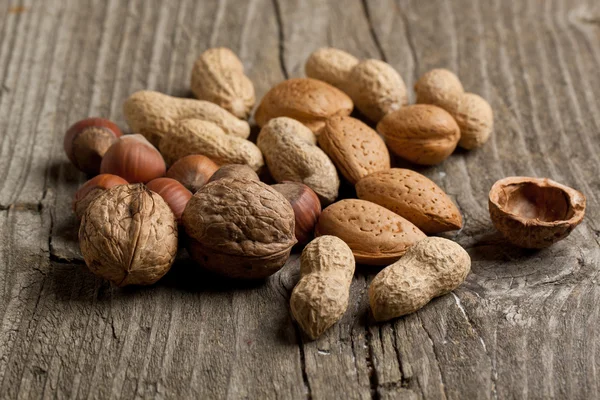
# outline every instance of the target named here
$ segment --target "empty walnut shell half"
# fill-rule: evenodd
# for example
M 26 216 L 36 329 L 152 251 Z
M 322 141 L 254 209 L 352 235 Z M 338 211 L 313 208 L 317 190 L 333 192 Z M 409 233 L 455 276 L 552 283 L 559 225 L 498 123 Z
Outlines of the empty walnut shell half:
M 178 233 L 176 219 L 168 204 L 156 193 L 152 192 L 142 184 L 117 185 L 105 191 L 92 201 L 84 214 L 79 233 L 81 250 L 86 263 L 92 273 L 110 281 L 117 286 L 153 284 L 168 272 L 175 259 L 178 247 Z
M 296 241 L 294 234 L 295 221 L 293 208 L 284 196 L 271 187 L 259 181 L 245 178 L 239 179 L 224 178 L 208 183 L 197 191 L 188 203 L 182 217 L 184 227 L 190 239 L 188 250 L 193 259 L 206 269 L 215 273 L 233 278 L 246 279 L 259 279 L 264 278 L 276 272 L 285 264 Z
M 489 208 L 491 219 L 498 230 L 514 245 L 526 248 L 545 248 L 566 237 L 582 220 L 585 214 L 586 200 L 584 195 L 580 192 L 546 178 L 516 177 L 509 177 L 497 181 L 493 186 L 489 194 Z

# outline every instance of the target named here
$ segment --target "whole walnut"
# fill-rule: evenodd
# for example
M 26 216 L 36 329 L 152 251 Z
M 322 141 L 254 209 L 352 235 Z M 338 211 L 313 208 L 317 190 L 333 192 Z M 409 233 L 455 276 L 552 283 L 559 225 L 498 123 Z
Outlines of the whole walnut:
M 294 210 L 284 196 L 271 187 L 259 181 L 244 178 L 240 179 L 225 178 L 207 184 L 198 190 L 190 200 L 182 216 L 183 224 L 190 239 L 188 250 L 193 259 L 206 269 L 226 277 L 245 279 L 259 279 L 264 278 L 276 272 L 285 264 L 296 241 L 294 233 L 295 227 Z
M 175 259 L 178 246 L 178 238 L 177 223 L 174 215 L 167 203 L 156 193 L 149 190 L 142 184 L 118 185 L 105 191 L 91 203 L 83 217 L 79 232 L 80 247 L 86 263 L 91 272 L 111 282 L 117 286 L 153 284 L 168 272 Z

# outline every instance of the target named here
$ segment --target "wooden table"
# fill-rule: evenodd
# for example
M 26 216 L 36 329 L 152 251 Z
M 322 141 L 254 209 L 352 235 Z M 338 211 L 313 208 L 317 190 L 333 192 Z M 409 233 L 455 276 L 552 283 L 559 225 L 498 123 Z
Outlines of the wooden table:
M 404 398 L 411 399 L 598 398 L 600 385 L 599 307 L 600 215 L 600 3 L 596 0 L 330 1 L 305 0 L 197 1 L 36 1 L 0 0 L 0 398 L 174 398 L 325 399 Z M 240 55 L 260 97 L 273 85 L 287 77 L 303 76 L 303 63 L 312 50 L 325 45 L 343 48 L 360 57 L 382 58 L 398 69 L 411 88 L 418 76 L 436 66 L 456 70 L 467 89 L 485 96 L 494 107 L 496 128 L 491 140 L 480 150 L 458 153 L 439 166 L 421 171 L 445 189 L 461 208 L 466 224 L 460 232 L 448 235 L 467 248 L 473 260 L 472 271 L 464 285 L 413 314 L 390 323 L 376 324 L 368 314 L 367 287 L 377 270 L 360 267 L 352 284 L 351 305 L 343 319 L 317 341 L 307 341 L 290 318 L 287 301 L 298 276 L 297 253 L 283 270 L 262 284 L 244 285 L 207 279 L 192 262 L 182 260 L 154 287 L 117 289 L 88 273 L 76 243 L 77 224 L 70 210 L 72 194 L 86 178 L 68 163 L 62 148 L 63 133 L 72 122 L 88 116 L 107 116 L 125 128 L 121 102 L 134 91 L 147 88 L 179 96 L 190 96 L 189 77 L 194 59 L 209 46 L 228 46 Z M 494 230 L 487 212 L 487 194 L 494 181 L 510 175 L 544 176 L 582 190 L 588 197 L 587 219 L 565 240 L 541 252 L 511 248 Z

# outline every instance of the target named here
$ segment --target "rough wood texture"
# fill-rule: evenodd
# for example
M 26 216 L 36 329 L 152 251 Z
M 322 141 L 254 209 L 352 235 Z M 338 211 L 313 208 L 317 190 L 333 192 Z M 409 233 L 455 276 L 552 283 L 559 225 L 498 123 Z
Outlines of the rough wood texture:
M 328 398 L 442 398 L 600 398 L 599 300 L 598 269 L 600 262 L 600 109 L 597 95 L 600 88 L 600 6 L 596 0 L 441 0 L 289 1 L 281 0 L 219 1 L 0 1 L 0 283 L 0 397 L 13 398 Z M 133 91 L 146 88 L 181 96 L 190 96 L 189 76 L 193 60 L 208 46 L 228 45 L 242 58 L 259 97 L 286 76 L 302 76 L 304 60 L 312 50 L 325 45 L 340 47 L 360 57 L 382 58 L 395 65 L 411 88 L 419 75 L 436 66 L 456 70 L 466 88 L 489 99 L 496 113 L 496 131 L 482 149 L 455 154 L 439 166 L 421 170 L 454 197 L 465 218 L 465 229 L 449 236 L 467 248 L 473 260 L 472 273 L 456 292 L 435 300 L 419 312 L 390 323 L 376 325 L 368 314 L 366 289 L 376 269 L 359 268 L 351 288 L 351 304 L 343 320 L 315 342 L 306 341 L 290 318 L 287 301 L 299 274 L 296 254 L 285 269 L 260 286 L 211 281 L 184 257 L 159 285 L 140 289 L 115 289 L 86 272 L 76 242 L 76 222 L 70 211 L 71 195 L 86 178 L 69 164 L 61 148 L 64 131 L 74 121 L 89 116 L 104 116 L 125 127 L 120 104 Z M 507 245 L 494 231 L 487 210 L 487 192 L 495 180 L 508 175 L 547 176 L 584 192 L 588 197 L 588 215 L 568 239 L 540 252 L 520 250 Z

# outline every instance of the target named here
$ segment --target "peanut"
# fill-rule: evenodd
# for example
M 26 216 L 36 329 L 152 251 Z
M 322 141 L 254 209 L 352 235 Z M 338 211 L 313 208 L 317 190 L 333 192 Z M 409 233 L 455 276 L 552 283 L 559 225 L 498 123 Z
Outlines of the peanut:
M 322 48 L 313 52 L 308 59 L 305 65 L 305 70 L 306 76 L 323 81 L 332 85 L 343 91 L 351 71 L 359 62 L 357 58 L 347 52 L 333 48 Z
M 278 117 L 270 120 L 262 129 L 258 136 L 257 145 L 263 153 L 270 172 L 274 179 L 278 182 L 287 180 L 304 183 L 314 191 L 324 205 L 332 203 L 337 197 L 340 183 L 335 166 L 326 154 L 316 146 L 314 136 L 310 130 L 301 123 L 293 119 L 285 117 Z
M 382 61 L 373 59 L 368 59 L 361 62 L 354 67 L 351 72 L 346 83 L 345 90 L 352 99 L 358 109 L 368 118 L 374 122 L 378 122 L 387 114 L 400 108 L 408 103 L 407 92 L 406 86 L 402 78 L 392 66 Z
M 415 312 L 427 304 L 434 298 L 448 293 L 457 288 L 466 278 L 470 270 L 471 261 L 469 255 L 460 245 L 447 239 L 436 237 L 430 237 L 422 240 L 410 248 L 402 258 L 376 275 L 369 287 L 369 293 L 370 305 L 374 316 L 377 321 L 384 321 Z
M 218 125 L 226 134 L 246 139 L 250 134 L 250 127 L 248 123 L 237 118 L 226 110 L 208 101 L 177 98 L 153 91 L 144 90 L 133 93 L 125 102 L 123 108 L 125 117 L 133 133 L 139 133 L 143 135 L 154 145 L 158 147 L 163 136 L 169 135 L 170 131 L 177 122 L 184 119 L 198 119 L 208 121 Z
M 158 148 L 169 165 L 179 159 L 192 154 L 198 154 L 206 156 L 218 164 L 246 164 L 257 172 L 264 164 L 262 154 L 258 147 L 253 143 L 245 139 L 227 134 L 218 126 L 212 122 L 195 119 L 187 119 L 178 122 L 172 126 L 168 136 L 163 137 Z
M 293 290 L 290 301 L 292 315 L 306 334 L 314 340 L 341 318 L 348 307 L 349 292 L 355 268 L 355 261 L 351 250 L 345 242 L 334 236 L 322 236 L 310 242 L 305 248 L 301 255 L 300 264 L 301 279 Z
M 255 93 L 253 84 L 245 74 L 243 65 L 236 55 L 228 48 L 213 48 L 204 51 L 194 65 L 191 77 L 191 87 L 194 94 L 198 99 L 212 102 L 229 111 L 238 118 L 247 119 L 255 102 Z
M 465 93 L 462 85 L 456 75 L 446 69 L 435 69 L 423 75 L 415 85 L 418 103 L 433 104 L 446 110 L 456 121 L 460 129 L 461 136 L 458 145 L 469 150 L 482 146 L 489 138 L 493 130 L 493 112 L 491 107 L 485 99 L 473 93 Z

